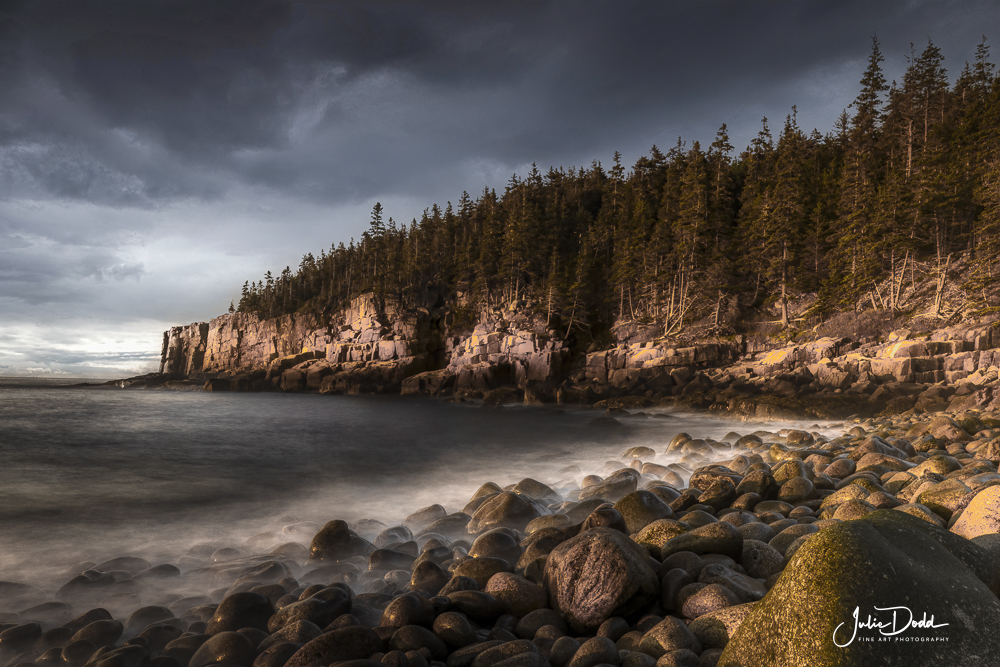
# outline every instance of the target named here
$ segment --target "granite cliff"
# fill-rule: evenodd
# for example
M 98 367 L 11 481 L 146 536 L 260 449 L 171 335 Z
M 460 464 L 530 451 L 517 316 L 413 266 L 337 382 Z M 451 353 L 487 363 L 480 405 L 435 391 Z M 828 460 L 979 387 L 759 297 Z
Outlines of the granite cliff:
M 1000 404 L 1000 328 L 992 321 L 944 328 L 920 334 L 901 328 L 882 341 L 827 337 L 796 345 L 753 345 L 738 337 L 687 342 L 656 337 L 654 330 L 633 325 L 616 326 L 610 349 L 580 351 L 541 317 L 527 314 L 523 304 L 481 310 L 470 318 L 467 309 L 409 306 L 393 300 L 380 300 L 370 293 L 354 299 L 347 309 L 327 315 L 291 314 L 269 320 L 238 312 L 167 331 L 164 335 L 160 375 L 123 382 L 123 386 L 203 387 L 213 391 L 305 391 L 352 394 L 377 393 L 472 397 L 494 404 L 513 402 L 595 404 L 607 408 L 640 407 L 666 403 L 692 408 L 723 411 L 745 418 L 840 418 L 855 414 L 952 411 Z

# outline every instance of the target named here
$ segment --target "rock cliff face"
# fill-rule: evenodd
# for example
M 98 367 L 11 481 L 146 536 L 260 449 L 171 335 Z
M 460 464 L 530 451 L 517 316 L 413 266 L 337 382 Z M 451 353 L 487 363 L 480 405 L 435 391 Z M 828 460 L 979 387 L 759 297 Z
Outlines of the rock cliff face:
M 903 329 L 892 334 L 886 342 L 861 344 L 849 338 L 828 338 L 749 354 L 742 339 L 715 339 L 686 345 L 655 338 L 652 328 L 617 326 L 612 332 L 619 341 L 614 348 L 573 355 L 572 346 L 540 316 L 529 316 L 522 303 L 480 311 L 471 323 L 456 325 L 454 309 L 407 306 L 395 301 L 381 302 L 369 294 L 354 299 L 346 310 L 326 316 L 297 314 L 266 320 L 238 312 L 167 331 L 164 336 L 160 379 L 185 377 L 214 391 L 259 390 L 450 395 L 480 397 L 493 404 L 513 401 L 593 403 L 607 407 L 649 405 L 665 401 L 690 407 L 722 410 L 748 418 L 816 417 L 841 418 L 858 413 L 953 410 L 1000 405 L 1000 328 L 994 323 L 949 327 L 918 337 Z M 135 386 L 164 386 L 147 377 Z
M 395 302 L 378 304 L 372 295 L 364 295 L 352 301 L 348 309 L 325 318 L 310 314 L 294 314 L 272 319 L 261 319 L 252 314 L 238 313 L 222 315 L 208 322 L 173 328 L 165 333 L 160 373 L 180 373 L 196 379 L 231 379 L 245 384 L 248 377 L 262 376 L 265 386 L 287 390 L 320 389 L 339 390 L 352 390 L 352 382 L 342 387 L 327 376 L 340 375 L 357 380 L 353 385 L 374 384 L 367 390 L 380 391 L 389 390 L 384 385 L 399 384 L 403 378 L 441 363 L 436 354 L 442 345 L 438 318 L 425 308 L 407 309 Z M 210 384 L 214 390 L 227 389 L 223 381 Z M 361 386 L 353 386 L 355 391 L 365 391 Z

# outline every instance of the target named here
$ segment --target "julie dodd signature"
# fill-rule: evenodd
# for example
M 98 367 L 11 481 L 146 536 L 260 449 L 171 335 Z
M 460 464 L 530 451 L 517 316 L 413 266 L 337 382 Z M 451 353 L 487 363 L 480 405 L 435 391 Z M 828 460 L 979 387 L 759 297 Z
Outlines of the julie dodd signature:
M 853 631 L 843 627 L 849 623 L 844 622 L 837 626 L 833 633 L 832 639 L 837 646 L 843 648 L 852 644 L 855 640 L 863 642 L 888 641 L 947 641 L 949 637 L 921 636 L 906 636 L 902 634 L 911 629 L 935 629 L 948 626 L 948 623 L 935 623 L 934 614 L 929 617 L 925 611 L 919 620 L 915 619 L 913 612 L 905 606 L 883 608 L 875 607 L 875 618 L 869 613 L 866 620 L 860 620 L 860 610 L 857 606 L 853 613 Z M 878 630 L 881 636 L 858 636 L 858 629 L 865 630 Z

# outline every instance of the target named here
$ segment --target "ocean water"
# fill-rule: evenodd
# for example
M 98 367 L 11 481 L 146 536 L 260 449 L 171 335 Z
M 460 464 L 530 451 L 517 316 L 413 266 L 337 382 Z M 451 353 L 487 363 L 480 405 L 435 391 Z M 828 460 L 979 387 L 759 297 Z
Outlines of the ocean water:
M 240 546 L 248 537 L 298 521 L 376 519 L 393 526 L 415 510 L 439 502 L 450 512 L 460 511 L 478 487 L 489 480 L 504 486 L 530 476 L 553 486 L 575 485 L 588 473 L 607 475 L 609 461 L 620 462 L 623 451 L 639 444 L 656 449 L 655 463 L 669 463 L 665 447 L 678 432 L 720 440 L 725 434 L 789 428 L 789 424 L 751 424 L 651 409 L 646 417 L 623 417 L 621 428 L 597 427 L 589 423 L 600 411 L 541 407 L 482 408 L 476 404 L 417 398 L 183 392 L 61 387 L 55 382 L 0 379 L 0 579 L 52 585 L 52 576 L 77 563 L 123 555 L 140 555 L 154 563 L 175 562 L 193 545 Z M 805 424 L 812 430 L 839 432 L 834 425 Z M 567 475 L 559 470 L 577 464 L 581 473 Z

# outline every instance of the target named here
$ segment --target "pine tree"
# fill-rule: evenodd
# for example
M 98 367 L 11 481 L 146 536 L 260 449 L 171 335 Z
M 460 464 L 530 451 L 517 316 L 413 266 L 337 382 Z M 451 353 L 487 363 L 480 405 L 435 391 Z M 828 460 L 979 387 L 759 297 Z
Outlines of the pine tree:
M 841 231 L 837 249 L 837 272 L 847 274 L 844 281 L 833 277 L 841 306 L 849 304 L 855 305 L 859 295 L 868 290 L 879 276 L 878 244 L 880 237 L 874 215 L 877 181 L 882 156 L 878 153 L 879 131 L 884 116 L 882 96 L 889 88 L 881 71 L 882 57 L 877 39 L 873 37 L 873 46 L 866 70 L 861 80 L 862 89 L 852 106 L 856 110 L 851 122 L 848 146 L 840 184 L 839 221 Z
M 768 282 L 773 285 L 777 283 L 782 327 L 789 327 L 788 303 L 788 288 L 793 279 L 801 249 L 800 242 L 804 235 L 806 215 L 802 173 L 806 170 L 805 139 L 798 127 L 796 120 L 796 110 L 793 105 L 793 113 L 787 117 L 778 145 L 771 204 L 771 213 L 764 221 L 763 233 L 764 243 L 760 249 L 761 259 L 765 265 Z

